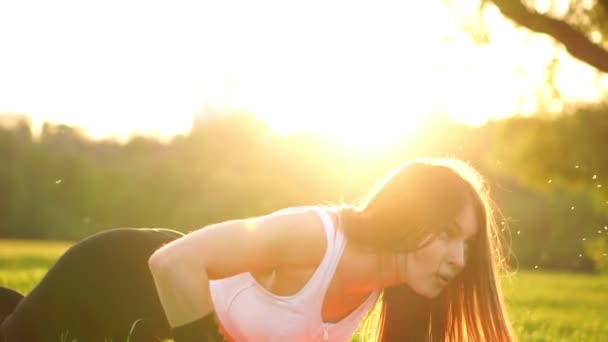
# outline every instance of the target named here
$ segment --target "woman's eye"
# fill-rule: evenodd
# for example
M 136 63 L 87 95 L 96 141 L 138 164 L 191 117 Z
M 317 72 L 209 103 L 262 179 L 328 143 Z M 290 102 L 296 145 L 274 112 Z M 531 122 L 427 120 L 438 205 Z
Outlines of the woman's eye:
M 444 233 L 447 238 L 455 238 L 458 236 L 458 232 L 457 229 L 450 227 L 446 229 L 442 232 L 443 235 Z
M 442 232 L 438 234 L 437 238 L 441 240 L 446 240 L 450 239 L 450 233 L 449 235 L 448 231 L 442 231 Z

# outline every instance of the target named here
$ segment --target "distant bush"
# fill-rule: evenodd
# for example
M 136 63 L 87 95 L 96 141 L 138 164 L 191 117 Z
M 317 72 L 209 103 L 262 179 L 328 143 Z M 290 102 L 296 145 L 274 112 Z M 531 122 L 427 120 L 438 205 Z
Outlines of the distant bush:
M 587 257 L 593 261 L 595 270 L 599 273 L 608 273 L 608 239 L 605 235 L 600 237 L 594 238 L 587 241 L 584 246 L 584 250 Z M 604 232 L 608 233 L 608 231 Z

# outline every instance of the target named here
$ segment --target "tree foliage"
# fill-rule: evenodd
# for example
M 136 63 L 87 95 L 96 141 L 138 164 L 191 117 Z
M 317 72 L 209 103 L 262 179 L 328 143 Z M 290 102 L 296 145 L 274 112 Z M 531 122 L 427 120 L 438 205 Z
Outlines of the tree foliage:
M 504 121 L 496 132 L 499 140 L 506 143 L 496 145 L 495 154 L 503 161 L 500 172 L 509 175 L 539 194 L 545 203 L 543 212 L 535 216 L 544 217 L 542 224 L 551 228 L 542 230 L 545 237 L 542 242 L 553 241 L 551 247 L 537 249 L 538 253 L 550 252 L 551 257 L 538 255 L 539 260 L 564 266 L 568 260 L 572 261 L 572 250 L 579 250 L 578 255 L 589 255 L 588 266 L 592 264 L 599 270 L 606 270 L 603 266 L 607 259 L 599 260 L 608 252 L 600 242 L 593 242 L 608 235 L 606 209 L 608 205 L 608 160 L 604 148 L 608 145 L 608 107 L 605 103 L 574 108 L 560 116 L 549 118 L 514 118 Z M 527 210 L 538 206 L 534 205 L 522 210 Z
M 499 217 L 505 236 L 511 235 L 512 263 L 521 267 L 534 267 L 591 270 L 603 245 L 586 252 L 583 238 L 590 239 L 608 222 L 597 196 L 604 190 L 588 186 L 608 175 L 608 162 L 603 155 L 593 158 L 604 145 L 603 117 L 592 110 L 554 120 L 526 119 L 517 118 L 492 122 L 476 129 L 440 116 L 390 148 L 371 151 L 353 150 L 325 138 L 308 134 L 278 135 L 249 114 L 226 116 L 207 121 L 193 132 L 164 143 L 142 137 L 134 138 L 125 144 L 108 141 L 90 141 L 74 127 L 46 125 L 39 137 L 33 136 L 27 123 L 11 129 L 0 129 L 0 237 L 76 240 L 102 230 L 118 227 L 167 227 L 187 232 L 217 221 L 267 213 L 285 206 L 355 201 L 371 187 L 374 181 L 405 159 L 417 157 L 456 157 L 469 161 L 487 177 L 495 200 L 505 217 Z M 548 188 L 547 178 L 554 179 Z M 575 160 L 581 168 L 574 169 Z

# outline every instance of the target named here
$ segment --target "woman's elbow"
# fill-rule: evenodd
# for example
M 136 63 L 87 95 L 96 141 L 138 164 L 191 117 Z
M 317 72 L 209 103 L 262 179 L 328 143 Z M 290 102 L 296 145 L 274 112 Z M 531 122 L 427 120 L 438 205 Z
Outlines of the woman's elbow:
M 155 275 L 168 272 L 166 271 L 171 268 L 171 264 L 170 259 L 166 252 L 162 247 L 153 253 L 148 259 L 148 266 L 152 274 Z
M 163 246 L 154 252 L 148 259 L 148 266 L 151 272 L 155 276 L 181 276 L 189 274 L 196 270 L 197 271 L 204 269 L 204 266 L 201 258 L 194 257 L 182 248 L 176 248 L 176 246 Z

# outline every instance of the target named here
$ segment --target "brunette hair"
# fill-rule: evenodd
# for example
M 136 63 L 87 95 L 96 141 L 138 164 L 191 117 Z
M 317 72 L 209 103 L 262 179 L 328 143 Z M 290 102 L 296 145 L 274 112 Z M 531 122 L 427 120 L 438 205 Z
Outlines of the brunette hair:
M 482 176 L 470 165 L 460 160 L 444 159 L 419 159 L 408 162 L 395 169 L 376 186 L 359 206 L 341 208 L 340 213 L 344 230 L 348 240 L 375 250 L 408 252 L 420 248 L 421 243 L 439 232 L 468 204 L 472 204 L 475 210 L 478 232 L 470 247 L 466 265 L 463 270 L 436 298 L 429 299 L 417 294 L 407 286 L 396 286 L 383 291 L 378 332 L 378 341 L 515 341 L 507 316 L 498 280 L 498 273 L 507 268 L 502 254 L 500 236 L 487 186 Z

